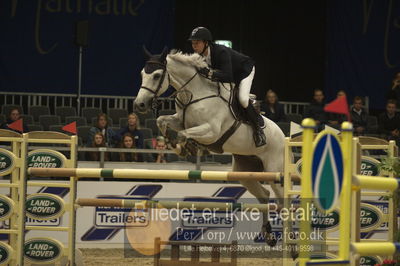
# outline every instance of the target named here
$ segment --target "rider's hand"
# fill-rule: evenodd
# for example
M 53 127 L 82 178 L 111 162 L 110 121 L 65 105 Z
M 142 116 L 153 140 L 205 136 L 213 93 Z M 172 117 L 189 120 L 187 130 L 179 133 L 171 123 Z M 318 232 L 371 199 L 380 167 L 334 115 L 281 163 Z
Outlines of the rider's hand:
M 208 68 L 207 67 L 199 69 L 198 68 L 198 73 L 204 77 L 211 79 L 212 75 L 212 71 Z

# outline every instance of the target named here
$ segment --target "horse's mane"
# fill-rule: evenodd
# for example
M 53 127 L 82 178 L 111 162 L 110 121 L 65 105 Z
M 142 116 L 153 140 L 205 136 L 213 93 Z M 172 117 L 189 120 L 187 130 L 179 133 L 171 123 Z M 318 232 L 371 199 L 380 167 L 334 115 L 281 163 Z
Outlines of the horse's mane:
M 198 69 L 203 68 L 208 66 L 203 57 L 200 55 L 196 53 L 190 54 L 185 54 L 178 50 L 173 49 L 170 53 L 169 52 L 168 58 L 186 65 L 192 66 Z

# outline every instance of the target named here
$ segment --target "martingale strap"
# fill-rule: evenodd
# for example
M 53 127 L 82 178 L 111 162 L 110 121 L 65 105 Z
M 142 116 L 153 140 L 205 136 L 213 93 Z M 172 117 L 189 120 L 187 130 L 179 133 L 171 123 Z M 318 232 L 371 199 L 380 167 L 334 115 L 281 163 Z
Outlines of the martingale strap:
M 208 145 L 204 145 L 208 149 L 214 152 L 218 153 L 222 153 L 224 152 L 222 148 L 224 143 L 232 136 L 237 129 L 243 123 L 239 120 L 234 118 L 234 122 L 231 126 L 217 141 L 213 143 Z M 179 108 L 183 109 L 183 118 L 182 116 L 183 125 L 185 125 L 186 110 L 188 106 L 192 105 L 192 104 L 200 102 L 200 101 L 212 98 L 218 97 L 220 98 L 229 105 L 229 101 L 226 99 L 222 97 L 221 92 L 220 83 L 218 83 L 218 94 L 212 95 L 207 96 L 199 99 L 192 100 L 192 94 L 189 101 L 189 103 L 185 104 L 180 100 L 178 96 L 174 99 L 176 103 Z
M 212 98 L 217 97 L 221 98 L 223 101 L 227 101 L 221 96 L 220 85 L 220 83 L 218 83 L 218 94 L 214 95 L 210 95 L 202 98 L 196 99 L 192 101 L 192 96 L 191 98 L 189 102 L 190 103 L 184 104 L 180 99 L 179 101 L 178 95 L 175 99 L 176 104 L 182 109 L 183 109 L 183 115 L 182 119 L 183 127 L 185 124 L 186 110 L 188 106 L 189 106 L 195 103 L 199 102 L 203 100 Z M 185 86 L 187 84 L 186 82 Z
M 211 144 L 204 146 L 206 147 L 213 152 L 222 154 L 224 152 L 222 148 L 223 144 L 233 135 L 237 128 L 241 125 L 241 121 L 237 120 L 235 120 L 231 127 L 215 142 Z

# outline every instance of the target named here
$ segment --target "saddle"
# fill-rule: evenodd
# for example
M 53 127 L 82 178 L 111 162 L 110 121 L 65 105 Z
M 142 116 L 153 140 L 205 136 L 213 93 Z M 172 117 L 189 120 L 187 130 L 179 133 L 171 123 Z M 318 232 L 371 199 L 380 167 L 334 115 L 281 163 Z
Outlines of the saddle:
M 251 125 L 251 121 L 249 121 L 248 117 L 246 114 L 245 110 L 242 106 L 239 101 L 238 92 L 239 91 L 237 86 L 235 86 L 231 91 L 229 101 L 229 107 L 232 114 L 235 119 L 242 122 L 242 123 L 249 124 Z M 257 105 L 255 98 L 256 100 L 256 95 L 250 93 L 250 97 L 249 104 L 253 105 L 253 106 L 255 110 L 259 109 L 259 106 L 255 106 Z M 261 115 L 259 113 L 258 117 L 258 121 L 261 128 L 265 128 L 264 122 Z
M 230 110 L 234 118 L 239 121 L 246 123 L 249 123 L 244 109 L 240 103 L 238 97 L 238 92 L 239 90 L 237 85 L 234 86 L 236 87 L 231 88 L 230 93 L 229 102 L 228 102 Z

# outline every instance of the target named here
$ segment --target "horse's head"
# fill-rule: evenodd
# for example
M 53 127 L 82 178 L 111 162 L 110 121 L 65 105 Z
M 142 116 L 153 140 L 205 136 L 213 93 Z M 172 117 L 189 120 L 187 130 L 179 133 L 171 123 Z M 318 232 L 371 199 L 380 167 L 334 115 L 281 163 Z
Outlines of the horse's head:
M 168 52 L 166 46 L 160 55 L 153 55 L 144 47 L 143 47 L 145 54 L 148 59 L 145 66 L 141 72 L 142 79 L 142 83 L 138 94 L 134 103 L 135 109 L 140 112 L 146 112 L 151 106 L 152 100 L 156 98 L 165 92 L 168 88 L 169 83 L 168 76 L 166 69 L 167 62 L 166 57 Z

